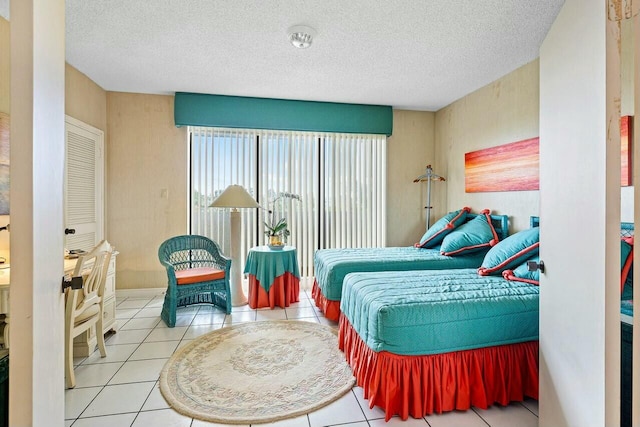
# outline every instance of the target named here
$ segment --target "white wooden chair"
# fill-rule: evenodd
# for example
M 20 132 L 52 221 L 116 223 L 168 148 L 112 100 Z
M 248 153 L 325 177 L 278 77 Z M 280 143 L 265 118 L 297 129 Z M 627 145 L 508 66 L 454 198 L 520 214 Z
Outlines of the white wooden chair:
M 67 289 L 65 301 L 65 372 L 67 389 L 75 387 L 75 377 L 73 365 L 73 338 L 95 325 L 95 333 L 101 357 L 106 357 L 106 351 L 103 330 L 103 296 L 107 272 L 113 251 L 113 247 L 104 239 L 91 252 L 79 257 L 73 273 L 74 277 L 83 276 L 83 289 Z

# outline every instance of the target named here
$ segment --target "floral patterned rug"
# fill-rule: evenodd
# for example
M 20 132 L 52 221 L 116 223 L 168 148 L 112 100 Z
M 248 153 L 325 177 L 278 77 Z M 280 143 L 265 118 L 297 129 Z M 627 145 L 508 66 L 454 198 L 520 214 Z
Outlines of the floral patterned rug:
M 221 329 L 200 337 L 179 350 L 168 360 L 160 375 L 160 391 L 171 407 L 182 414 L 205 421 L 230 424 L 249 424 L 273 422 L 282 419 L 295 417 L 315 410 L 339 398 L 353 387 L 355 380 L 342 352 L 338 349 L 337 331 L 330 327 L 311 322 L 285 321 L 264 321 L 241 324 Z

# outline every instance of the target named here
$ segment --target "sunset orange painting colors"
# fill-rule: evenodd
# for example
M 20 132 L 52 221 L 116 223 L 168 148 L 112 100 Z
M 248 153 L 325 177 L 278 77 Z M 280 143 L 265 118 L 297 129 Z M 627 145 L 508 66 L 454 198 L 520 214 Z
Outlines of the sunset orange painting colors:
M 466 193 L 477 192 L 489 192 L 539 190 L 539 138 L 537 137 L 490 148 L 471 152 L 465 154 L 465 189 Z
M 631 147 L 632 135 L 632 122 L 633 124 L 632 116 L 623 116 L 620 121 L 621 125 L 620 136 L 621 134 L 621 186 L 632 186 L 632 151 Z

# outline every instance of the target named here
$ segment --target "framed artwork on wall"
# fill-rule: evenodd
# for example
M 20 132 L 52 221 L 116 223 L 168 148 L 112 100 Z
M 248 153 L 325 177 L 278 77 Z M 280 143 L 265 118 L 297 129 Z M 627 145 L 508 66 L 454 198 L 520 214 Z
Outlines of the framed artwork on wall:
M 621 186 L 629 186 L 633 185 L 632 164 L 632 157 L 633 151 L 632 146 L 633 136 L 633 116 L 623 116 L 620 120 L 621 152 Z
M 0 112 L 0 215 L 9 215 L 9 203 L 10 157 L 10 123 L 8 114 Z
M 522 191 L 539 189 L 539 137 L 533 138 L 467 153 L 465 155 L 465 193 L 480 192 Z

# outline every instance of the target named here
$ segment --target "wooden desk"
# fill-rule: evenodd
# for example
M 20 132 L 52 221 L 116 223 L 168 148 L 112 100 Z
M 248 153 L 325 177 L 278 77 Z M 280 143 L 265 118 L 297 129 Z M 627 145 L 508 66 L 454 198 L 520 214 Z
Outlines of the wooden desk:
M 249 282 L 249 306 L 253 308 L 268 307 L 273 308 L 277 305 L 284 308 L 295 302 L 299 302 L 299 271 L 296 247 L 286 246 L 280 250 L 273 250 L 266 246 L 260 246 L 250 249 L 245 266 L 244 274 L 248 274 Z
M 113 330 L 115 331 L 117 326 L 115 318 L 115 259 L 117 252 L 112 257 L 107 274 L 107 281 L 105 285 L 104 320 L 104 329 L 103 333 Z M 10 264 L 0 264 L 0 314 L 6 315 L 4 320 L 5 326 L 3 332 L 4 348 L 9 349 L 9 327 L 10 323 L 9 306 L 10 272 Z M 87 356 L 91 354 L 95 348 L 97 342 L 94 331 L 90 330 L 76 337 L 74 341 L 74 356 Z M 64 259 L 64 275 L 72 274 L 78 259 Z

